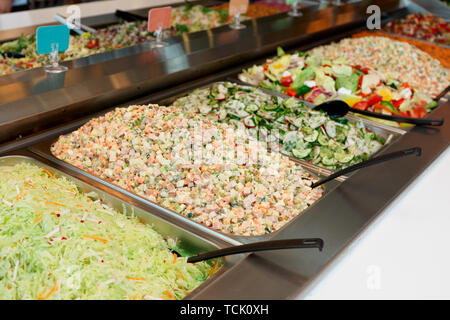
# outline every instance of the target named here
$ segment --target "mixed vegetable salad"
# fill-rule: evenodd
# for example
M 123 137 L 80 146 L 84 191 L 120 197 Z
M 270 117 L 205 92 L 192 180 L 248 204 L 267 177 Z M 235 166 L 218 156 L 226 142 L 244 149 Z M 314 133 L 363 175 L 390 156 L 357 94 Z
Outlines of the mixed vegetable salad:
M 218 27 L 227 23 L 230 21 L 229 15 L 227 10 L 216 8 L 211 8 L 201 5 L 194 5 L 187 3 L 185 6 L 172 8 L 172 16 L 171 25 L 177 34 L 187 32 L 195 32 Z
M 405 42 L 395 40 L 380 36 L 367 36 L 358 38 L 347 38 L 332 44 L 317 47 L 309 51 L 310 55 L 327 59 L 336 59 L 343 58 L 353 65 L 362 65 L 376 70 L 390 79 L 395 79 L 402 83 L 407 83 L 413 88 L 418 89 L 426 95 L 433 97 L 438 96 L 450 83 L 450 71 L 442 65 L 439 61 L 415 46 Z
M 211 119 L 234 125 L 235 127 L 244 126 L 247 134 L 258 139 L 271 143 L 270 147 L 275 149 L 281 143 L 281 152 L 323 167 L 334 169 L 345 167 L 366 160 L 388 142 L 366 128 L 362 122 L 353 122 L 346 119 L 337 120 L 331 119 L 323 111 L 313 111 L 302 102 L 294 98 L 286 99 L 270 95 L 257 88 L 226 82 L 214 84 L 211 88 L 198 89 L 184 97 L 177 99 L 172 105 L 188 113 L 201 114 L 207 116 Z
M 174 240 L 166 240 L 150 226 L 140 223 L 131 211 L 130 216 L 119 213 L 105 204 L 93 193 L 85 194 L 79 191 L 74 183 L 63 177 L 58 177 L 46 169 L 26 162 L 15 165 L 5 165 L 0 167 L 0 299 L 58 299 L 181 299 L 203 282 L 218 269 L 219 265 L 212 262 L 187 263 L 187 258 L 174 256 L 170 249 L 177 246 Z
M 344 58 L 329 59 L 297 51 L 293 54 L 286 54 L 282 49 L 278 47 L 278 56 L 272 59 L 267 60 L 265 64 L 251 67 L 239 74 L 239 79 L 246 83 L 257 85 L 270 90 L 287 94 L 288 96 L 297 97 L 317 105 L 328 100 L 339 99 L 344 101 L 353 108 L 386 114 L 422 118 L 438 104 L 419 90 L 413 88 L 407 83 L 389 79 L 381 73 L 371 68 L 359 65 L 351 64 Z
M 186 113 L 175 107 L 163 107 L 155 105 L 136 105 L 126 108 L 118 108 L 102 117 L 93 119 L 77 130 L 59 138 L 50 151 L 58 158 L 176 212 L 208 227 L 230 234 L 245 236 L 263 235 L 277 230 L 296 217 L 323 195 L 323 188 L 310 188 L 316 178 L 288 158 L 278 153 L 269 152 L 264 144 L 242 134 L 229 124 L 216 122 L 193 113 Z
M 401 19 L 388 22 L 383 28 L 383 30 L 393 33 L 403 35 L 441 44 L 450 45 L 450 22 L 448 22 L 442 18 L 432 14 L 412 13 Z
M 70 36 L 70 44 L 68 50 L 59 54 L 60 61 L 64 61 L 71 60 L 124 47 L 135 45 L 144 42 L 154 40 L 153 34 L 147 31 L 147 24 L 143 22 L 125 22 L 97 30 L 97 34 L 86 33 L 75 36 Z M 28 36 L 21 35 L 18 39 L 0 44 L 0 52 L 10 52 L 24 54 L 25 58 L 4 58 L 5 63 L 11 67 L 16 67 L 17 70 L 24 69 L 29 69 L 48 65 L 50 62 L 48 55 L 39 55 L 36 50 L 36 36 L 33 34 Z
M 154 40 L 154 34 L 147 31 L 147 21 L 142 21 L 130 22 L 122 21 L 118 24 L 109 26 L 105 28 L 98 29 L 96 34 L 86 33 L 82 35 L 70 36 L 70 42 L 69 49 L 59 55 L 60 62 L 85 57 L 93 54 L 105 52 Z M 229 22 L 227 11 L 218 9 L 210 8 L 200 5 L 196 5 L 186 4 L 185 6 L 174 8 L 172 12 L 171 29 L 165 31 L 165 37 L 167 37 L 186 32 L 194 32 L 220 26 Z M 48 55 L 38 55 L 36 51 L 36 36 L 33 34 L 28 36 L 22 35 L 17 39 L 0 44 L 0 52 L 11 52 L 25 55 L 25 58 L 9 58 L 0 56 L 0 74 L 5 74 L 24 69 L 29 69 L 48 65 L 50 62 Z M 244 15 L 241 19 L 248 19 Z

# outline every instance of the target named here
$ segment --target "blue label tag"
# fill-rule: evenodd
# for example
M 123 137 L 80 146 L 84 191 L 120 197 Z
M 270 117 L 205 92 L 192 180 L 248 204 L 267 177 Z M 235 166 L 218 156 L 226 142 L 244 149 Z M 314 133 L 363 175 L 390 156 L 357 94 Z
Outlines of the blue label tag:
M 37 50 L 38 54 L 47 54 L 52 52 L 52 44 L 58 46 L 58 51 L 62 52 L 67 50 L 69 46 L 69 39 L 70 29 L 65 25 L 60 25 L 56 26 L 51 26 L 39 27 L 36 32 L 37 44 Z

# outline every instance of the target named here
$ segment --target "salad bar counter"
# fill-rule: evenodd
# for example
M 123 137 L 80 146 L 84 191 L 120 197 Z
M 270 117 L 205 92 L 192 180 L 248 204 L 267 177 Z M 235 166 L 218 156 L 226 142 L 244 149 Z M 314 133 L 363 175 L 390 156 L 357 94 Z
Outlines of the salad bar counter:
M 174 5 L 170 29 L 165 31 L 166 47 L 153 49 L 154 33 L 147 32 L 146 9 L 81 20 L 97 31 L 71 36 L 69 49 L 59 56 L 69 71 L 52 75 L 41 68 L 49 63 L 47 56 L 37 54 L 34 34 L 3 40 L 0 50 L 4 55 L 0 66 L 0 135 L 0 299 L 292 299 L 302 297 L 306 290 L 368 225 L 449 146 L 450 135 L 448 91 L 450 80 L 447 58 L 448 23 L 440 19 L 432 38 L 422 32 L 405 35 L 403 24 L 416 19 L 429 19 L 428 11 L 409 1 L 353 1 L 340 6 L 305 1 L 300 18 L 288 16 L 286 7 L 260 0 L 250 5 L 243 30 L 231 30 L 227 5 L 216 1 Z M 187 257 L 208 251 L 264 241 L 296 238 L 322 239 L 324 245 L 322 250 L 287 250 L 235 255 L 190 264 Z M 419 146 L 419 156 L 387 162 L 338 177 L 316 188 L 315 183 L 338 171 L 393 152 Z M 367 7 L 373 3 L 381 7 L 382 30 L 366 31 Z M 333 117 L 323 106 L 337 101 L 350 106 L 348 115 Z M 416 119 L 437 121 L 440 125 L 413 125 Z

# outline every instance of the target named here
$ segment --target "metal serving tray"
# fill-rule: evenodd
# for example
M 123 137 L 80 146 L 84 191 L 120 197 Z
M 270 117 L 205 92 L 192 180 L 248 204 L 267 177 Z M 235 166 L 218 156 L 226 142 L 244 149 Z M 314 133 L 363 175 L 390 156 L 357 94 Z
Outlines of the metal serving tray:
M 318 202 L 341 183 L 336 180 L 328 183 L 326 187 L 323 187 L 324 191 L 322 197 L 280 229 L 269 234 L 258 236 L 244 236 L 228 234 L 200 224 L 169 209 L 163 207 L 131 191 L 118 186 L 89 173 L 55 157 L 51 152 L 51 146 L 56 142 L 57 138 L 52 137 L 41 142 L 32 145 L 29 150 L 34 153 L 48 160 L 53 164 L 56 164 L 77 174 L 80 178 L 88 182 L 93 181 L 97 184 L 101 184 L 116 192 L 123 194 L 128 201 L 141 203 L 151 208 L 154 212 L 158 212 L 162 216 L 178 221 L 184 225 L 201 231 L 216 239 L 236 245 L 268 240 L 274 236 L 290 224 L 308 211 Z M 322 170 L 315 170 L 309 166 L 304 165 L 304 162 L 295 161 L 298 165 L 302 166 L 305 170 L 313 176 L 319 179 L 327 176 L 319 172 Z M 87 121 L 79 125 L 81 126 L 88 121 Z M 77 129 L 72 129 L 72 131 Z
M 362 121 L 366 127 L 382 138 L 386 141 L 392 135 L 389 141 L 378 151 L 371 156 L 373 157 L 381 153 L 389 145 L 390 145 L 399 139 L 406 132 L 398 128 L 391 127 L 351 115 L 347 115 L 343 118 L 353 121 Z M 332 174 L 334 171 L 321 166 L 313 164 L 286 154 L 282 154 L 302 166 L 318 174 L 327 176 Z M 291 98 L 284 94 L 272 91 L 242 82 L 233 78 L 228 78 L 227 81 L 238 85 L 240 85 L 257 88 L 269 95 L 276 96 L 286 99 Z M 195 89 L 191 89 L 174 96 L 155 102 L 156 104 L 163 105 L 170 105 L 179 98 L 185 96 Z M 224 81 L 218 81 L 196 88 L 201 89 L 207 88 Z M 314 106 L 309 102 L 298 99 L 297 100 L 304 102 L 308 107 L 312 108 Z M 339 181 L 345 180 L 348 176 L 343 176 L 336 179 Z
M 363 31 L 367 31 L 366 27 L 358 28 L 331 36 L 319 41 L 311 41 L 310 43 L 299 46 L 288 47 L 286 51 L 292 52 L 297 51 L 308 51 L 316 47 L 327 45 L 337 42 L 346 38 L 351 38 L 353 34 Z M 415 125 L 408 125 L 399 127 L 395 127 L 386 125 L 361 117 L 356 114 L 349 113 L 348 117 L 357 120 L 363 120 L 364 122 L 374 126 L 388 130 L 392 130 L 403 134 L 411 130 Z M 275 53 L 265 58 L 262 58 L 243 65 L 242 69 L 229 76 L 230 79 L 235 82 L 250 86 L 254 86 L 254 85 L 244 82 L 237 77 L 244 70 L 254 65 L 262 65 L 267 59 L 275 56 Z M 450 99 L 450 85 L 446 88 L 435 97 L 438 104 L 425 118 L 433 118 L 432 113 Z M 384 21 L 383 25 L 393 20 L 406 16 L 409 13 L 414 12 L 409 10 L 401 11 L 397 15 L 393 15 Z M 432 44 L 439 44 L 401 35 L 394 34 L 381 30 L 376 31 L 384 33 L 387 35 L 391 35 L 405 38 Z M 263 91 L 284 97 L 288 97 L 287 95 L 260 87 Z M 315 106 L 312 103 L 299 99 L 311 107 Z M 444 47 L 450 47 L 444 45 L 439 45 Z
M 141 219 L 142 223 L 149 224 L 166 239 L 171 239 L 176 240 L 181 252 L 189 255 L 193 255 L 230 246 L 225 243 L 216 239 L 208 240 L 206 237 L 195 234 L 158 216 L 148 209 L 144 210 L 135 205 L 132 201 L 131 203 L 122 200 L 114 194 L 113 190 L 109 190 L 99 185 L 94 180 L 89 184 L 78 179 L 48 164 L 45 160 L 38 157 L 25 151 L 18 154 L 4 156 L 0 157 L 0 166 L 6 166 L 19 164 L 24 162 L 45 168 L 57 176 L 64 177 L 72 182 L 84 193 L 95 192 L 103 202 L 113 208 L 117 211 L 127 215 L 132 213 L 136 216 Z M 206 289 L 214 280 L 222 275 L 231 268 L 245 256 L 241 254 L 221 258 L 222 266 L 216 273 L 184 298 L 188 299 Z

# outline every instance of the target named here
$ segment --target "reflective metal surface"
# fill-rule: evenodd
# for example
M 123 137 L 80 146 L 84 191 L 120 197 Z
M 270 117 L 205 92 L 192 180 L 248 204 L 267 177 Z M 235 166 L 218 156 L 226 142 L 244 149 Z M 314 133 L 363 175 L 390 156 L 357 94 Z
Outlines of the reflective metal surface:
M 48 80 L 40 69 L 0 78 L 0 98 L 10 101 L 0 105 L 0 136 L 3 141 L 15 136 L 20 132 L 40 131 L 23 139 L 0 145 L 0 153 L 31 147 L 36 152 L 38 144 L 74 130 L 92 117 L 102 114 L 96 112 L 118 105 L 155 102 L 232 75 L 272 54 L 277 45 L 303 50 L 341 38 L 364 24 L 366 7 L 370 4 L 380 4 L 385 21 L 415 10 L 404 6 L 405 1 L 364 1 L 339 7 L 329 6 L 318 12 L 316 6 L 304 11 L 304 18 L 294 20 L 285 14 L 246 22 L 248 29 L 238 32 L 223 28 L 171 39 L 172 43 L 167 50 L 147 51 L 146 44 L 126 49 L 111 56 L 97 55 L 69 63 L 72 69 L 61 79 Z M 388 162 L 356 172 L 343 182 L 330 188 L 329 192 L 304 213 L 270 238 L 277 239 L 308 237 L 321 238 L 325 241 L 324 250 L 288 250 L 247 255 L 214 279 L 203 289 L 192 293 L 188 298 L 197 299 L 286 299 L 301 298 L 311 285 L 365 228 L 379 216 L 388 205 L 450 145 L 450 102 L 444 102 L 428 116 L 447 119 L 442 127 L 413 127 L 385 148 L 381 154 L 420 145 L 423 151 L 422 156 Z M 101 183 L 62 163 L 52 162 L 35 155 L 41 160 L 128 203 L 150 212 L 154 215 L 215 244 L 237 244 L 241 242 L 206 230 L 161 211 L 132 196 Z M 59 124 L 48 130 L 40 130 L 55 124 Z
M 363 1 L 338 7 L 330 7 L 320 10 L 315 5 L 305 9 L 303 18 L 292 18 L 285 13 L 243 22 L 248 26 L 245 30 L 231 30 L 228 26 L 166 39 L 171 44 L 164 48 L 150 50 L 149 43 L 116 50 L 79 59 L 61 64 L 69 67 L 69 71 L 58 75 L 49 75 L 41 68 L 16 73 L 0 77 L 0 142 L 42 130 L 56 124 L 126 101 L 131 98 L 147 94 L 230 67 L 235 64 L 257 58 L 269 53 L 280 45 L 286 46 L 303 43 L 326 36 L 331 29 L 336 33 L 365 24 L 367 4 L 377 3 L 385 13 L 392 12 L 397 13 L 403 10 L 401 0 L 388 0 L 386 1 Z
M 47 163 L 35 155 L 25 151 L 10 155 L 0 157 L 0 166 L 13 166 L 24 162 L 45 168 L 57 176 L 64 177 L 74 183 L 82 193 L 88 193 L 95 192 L 103 202 L 117 211 L 126 214 L 132 213 L 140 219 L 144 224 L 151 224 L 153 228 L 166 239 L 172 239 L 178 242 L 177 244 L 182 252 L 187 252 L 192 255 L 206 252 L 228 247 L 229 244 L 210 238 L 206 235 L 195 234 L 179 226 L 159 217 L 148 208 L 141 208 L 132 203 L 123 201 L 115 195 L 113 191 L 96 184 L 92 181 L 88 184 L 78 179 L 59 170 L 54 166 Z M 202 284 L 185 298 L 189 299 L 191 295 L 195 295 L 207 289 L 212 282 L 234 266 L 245 256 L 240 254 L 223 258 L 222 257 L 223 265 L 216 274 Z

